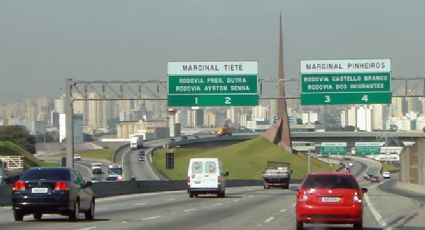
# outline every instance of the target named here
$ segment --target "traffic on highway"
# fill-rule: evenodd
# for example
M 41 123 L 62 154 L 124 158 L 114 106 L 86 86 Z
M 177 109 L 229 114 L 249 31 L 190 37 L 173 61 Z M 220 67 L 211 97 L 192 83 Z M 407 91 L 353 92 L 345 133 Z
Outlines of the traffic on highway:
M 339 159 L 344 168 L 350 168 L 349 172 L 344 171 L 336 174 L 312 174 L 313 176 L 322 175 L 329 177 L 354 175 L 350 180 L 343 179 L 337 184 L 325 184 L 339 180 L 327 178 L 318 180 L 306 178 L 306 182 L 291 183 L 288 189 L 265 189 L 260 184 L 256 186 L 228 187 L 222 193 L 202 192 L 199 186 L 184 190 L 116 196 L 96 199 L 93 211 L 93 219 L 82 220 L 81 213 L 88 212 L 81 208 L 80 212 L 76 214 L 72 204 L 69 213 L 61 210 L 62 217 L 50 211 L 36 211 L 34 216 L 17 214 L 14 205 L 0 208 L 0 222 L 3 229 L 19 228 L 24 229 L 47 227 L 51 229 L 93 229 L 98 228 L 113 229 L 117 228 L 132 229 L 167 229 L 171 228 L 184 229 L 228 229 L 232 228 L 255 229 L 280 229 L 283 225 L 287 229 L 314 229 L 319 226 L 334 229 L 396 229 L 400 226 L 421 223 L 420 216 L 425 215 L 420 205 L 425 200 L 413 194 L 403 193 L 396 187 L 397 175 L 393 175 L 388 179 L 374 183 L 364 175 L 380 175 L 380 162 L 365 158 L 352 157 L 347 160 Z M 137 160 L 141 149 L 132 150 L 124 147 L 114 158 L 122 164 L 122 168 L 116 164 L 102 167 L 108 175 L 104 181 L 119 182 L 118 175 L 126 176 L 122 179 L 130 182 L 135 175 L 140 180 L 158 180 L 147 165 L 150 160 L 141 162 Z M 306 217 L 300 206 L 304 201 L 308 208 L 312 202 L 318 202 L 316 196 L 324 200 L 317 204 L 322 204 L 340 214 L 335 208 L 342 207 L 340 202 L 356 202 L 361 211 L 354 219 L 347 220 L 339 219 L 317 219 Z M 221 162 L 213 163 L 212 159 L 205 159 L 195 159 L 187 165 L 189 178 L 195 172 L 206 170 L 211 173 L 217 170 L 222 177 L 227 173 L 221 170 Z M 162 145 L 163 141 L 157 141 L 146 145 L 143 151 L 150 154 L 150 147 Z M 390 208 L 393 204 L 387 200 L 394 202 L 400 210 L 410 210 L 414 207 L 415 212 L 400 212 Z M 15 186 L 17 192 L 27 187 L 19 182 Z M 321 218 L 331 213 L 321 210 L 317 215 Z M 99 163 L 90 163 L 94 167 L 97 176 Z M 344 208 L 349 216 L 354 215 L 355 211 Z M 64 185 L 57 187 L 66 192 L 68 187 Z M 212 177 L 213 174 L 199 174 L 203 177 Z M 190 194 L 198 190 L 195 200 Z M 197 184 L 199 180 L 195 175 L 193 185 Z M 90 178 L 90 171 L 86 170 L 87 175 L 83 178 Z M 36 196 L 41 196 L 41 190 L 37 190 Z M 85 162 L 84 157 L 77 165 Z M 108 179 L 113 175 L 116 179 Z M 325 186 L 323 192 L 320 186 Z M 313 196 L 313 191 L 319 194 Z M 38 188 L 31 186 L 33 190 Z M 91 184 L 86 185 L 89 189 Z

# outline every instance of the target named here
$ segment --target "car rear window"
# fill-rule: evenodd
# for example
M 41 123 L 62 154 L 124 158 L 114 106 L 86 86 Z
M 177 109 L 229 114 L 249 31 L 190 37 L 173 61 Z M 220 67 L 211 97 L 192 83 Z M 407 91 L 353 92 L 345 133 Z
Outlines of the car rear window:
M 199 161 L 194 161 L 192 164 L 192 173 L 202 173 L 203 169 L 203 162 Z
M 70 174 L 68 170 L 52 169 L 35 169 L 33 170 L 27 170 L 23 175 L 21 179 L 24 180 L 56 180 L 69 181 L 70 179 Z
M 216 162 L 206 162 L 205 165 L 205 173 L 216 173 L 217 171 L 217 167 Z
M 309 175 L 306 179 L 303 185 L 303 188 L 339 188 L 354 189 L 358 189 L 358 186 L 355 180 L 352 176 L 348 175 Z

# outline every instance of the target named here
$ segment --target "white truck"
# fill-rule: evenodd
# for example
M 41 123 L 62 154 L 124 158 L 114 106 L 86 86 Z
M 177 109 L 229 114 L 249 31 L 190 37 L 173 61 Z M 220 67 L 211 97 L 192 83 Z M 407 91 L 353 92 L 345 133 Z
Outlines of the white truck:
M 92 174 L 102 174 L 103 172 L 102 167 L 102 163 L 92 163 L 91 166 Z
M 143 147 L 143 136 L 134 136 L 130 138 L 130 149 L 138 149 L 142 147 Z
M 264 189 L 268 189 L 271 187 L 279 187 L 284 189 L 288 189 L 289 187 L 290 179 L 292 171 L 290 167 L 290 163 L 284 162 L 267 161 L 267 166 L 265 170 L 262 174 L 262 176 L 264 183 Z

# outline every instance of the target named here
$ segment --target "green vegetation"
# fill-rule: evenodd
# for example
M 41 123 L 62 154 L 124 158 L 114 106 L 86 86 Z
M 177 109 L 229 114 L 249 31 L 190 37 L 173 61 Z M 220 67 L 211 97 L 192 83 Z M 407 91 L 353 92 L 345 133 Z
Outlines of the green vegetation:
M 78 151 L 77 154 L 80 154 L 82 158 L 86 158 L 93 159 L 101 160 L 112 161 L 113 156 L 116 150 L 117 149 L 101 149 L 99 150 L 92 150 Z
M 80 154 L 81 157 L 84 158 L 99 160 L 104 160 L 112 162 L 112 159 L 114 154 L 117 149 L 101 149 L 99 150 L 93 150 L 77 151 L 76 154 Z M 54 157 L 65 157 L 66 155 L 66 153 L 62 152 L 51 156 Z
M 382 167 L 381 172 L 386 171 L 398 171 L 399 169 L 399 165 L 397 164 L 392 164 L 387 162 L 383 162 L 385 163 L 382 163 Z
M 203 157 L 215 157 L 220 159 L 223 163 L 225 171 L 229 172 L 229 179 L 261 179 L 261 172 L 265 169 L 267 161 L 278 161 L 289 162 L 293 171 L 292 178 L 299 179 L 303 178 L 307 171 L 307 156 L 303 154 L 291 154 L 271 143 L 265 137 L 259 137 L 255 139 L 228 146 L 212 149 L 180 148 L 175 148 L 175 168 L 171 170 L 165 169 L 165 149 L 156 150 L 153 156 L 153 163 L 157 170 L 168 176 L 170 179 L 177 180 L 187 179 L 187 167 L 190 158 Z M 311 171 L 334 171 L 338 166 L 331 167 L 327 164 L 321 161 L 311 158 Z
M 56 164 L 43 162 L 35 157 L 30 153 L 24 149 L 20 147 L 14 143 L 10 141 L 0 141 L 0 150 L 1 148 L 0 155 L 3 156 L 17 155 L 21 155 L 23 156 L 24 164 L 24 168 L 36 167 L 41 166 L 59 166 Z
M 35 154 L 36 151 L 35 146 L 35 137 L 29 134 L 25 127 L 21 126 L 13 125 L 11 126 L 0 126 L 0 141 L 10 141 L 21 147 L 23 149 L 24 149 L 31 154 Z M 4 149 L 0 148 L 0 154 L 4 153 L 8 154 L 9 149 Z

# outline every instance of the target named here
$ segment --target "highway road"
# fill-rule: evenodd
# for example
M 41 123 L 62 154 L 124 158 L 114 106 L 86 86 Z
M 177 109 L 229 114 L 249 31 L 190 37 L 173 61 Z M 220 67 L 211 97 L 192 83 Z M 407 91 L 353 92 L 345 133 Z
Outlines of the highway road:
M 151 165 L 152 159 L 152 152 L 155 147 L 164 145 L 169 141 L 165 139 L 158 139 L 160 140 L 146 141 L 143 146 L 144 147 L 136 150 L 132 150 L 128 147 L 124 148 L 116 154 L 115 161 L 114 163 L 123 165 L 123 174 L 124 180 L 130 180 L 133 175 L 137 180 L 159 180 L 162 178 L 155 173 Z M 139 161 L 138 156 L 140 151 L 145 151 L 145 161 Z
M 295 192 L 277 189 L 265 190 L 261 187 L 242 187 L 238 188 L 227 188 L 225 199 L 207 195 L 190 199 L 185 191 L 166 192 L 147 194 L 138 194 L 97 199 L 96 212 L 96 217 L 94 221 L 85 221 L 71 222 L 65 217 L 54 215 L 45 216 L 42 221 L 34 221 L 31 216 L 26 216 L 23 222 L 14 222 L 10 207 L 0 208 L 0 229 L 79 229 L 83 230 L 96 229 L 295 229 L 295 216 L 294 212 Z M 425 226 L 425 219 L 424 196 L 399 192 L 394 187 L 396 178 L 373 184 L 361 178 L 363 172 L 377 166 L 377 162 L 362 159 L 360 163 L 355 163 L 353 170 L 358 177 L 361 185 L 370 188 L 365 199 L 364 229 L 395 229 L 418 230 Z M 350 229 L 351 226 L 332 226 L 327 229 Z M 307 229 L 323 229 L 313 225 L 306 225 Z

